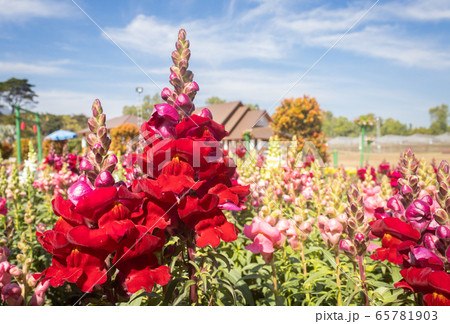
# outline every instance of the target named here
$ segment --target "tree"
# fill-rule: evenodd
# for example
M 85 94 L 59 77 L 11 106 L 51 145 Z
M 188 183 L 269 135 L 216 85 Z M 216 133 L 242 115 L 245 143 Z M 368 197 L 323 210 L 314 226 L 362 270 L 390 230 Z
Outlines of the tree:
M 430 128 L 423 127 L 419 127 L 417 128 L 413 128 L 409 130 L 409 135 L 418 134 L 422 134 L 431 135 L 431 131 Z
M 282 101 L 280 106 L 276 108 L 276 112 L 273 116 L 274 125 L 274 129 L 277 135 L 282 139 L 290 139 L 295 135 L 297 138 L 299 149 L 302 149 L 305 142 L 310 141 L 312 142 L 323 159 L 326 159 L 326 144 L 324 134 L 322 131 L 323 112 L 320 108 L 315 98 L 310 98 L 306 95 L 302 98 L 290 99 L 286 99 Z
M 227 102 L 225 101 L 227 100 L 221 99 L 220 98 L 216 96 L 213 96 L 211 97 L 207 99 L 206 98 L 205 105 L 211 105 L 223 103 Z
M 259 110 L 260 108 L 258 104 L 244 104 L 244 106 L 246 106 L 250 108 L 250 110 Z
M 151 96 L 147 95 L 143 98 L 142 111 L 142 116 L 144 120 L 146 120 L 150 119 L 154 106 L 163 102 L 159 94 L 160 93 L 155 93 L 152 98 Z M 131 105 L 133 106 L 124 106 L 123 109 L 123 115 L 131 115 L 138 116 L 138 107 L 140 106 Z
M 402 124 L 400 121 L 392 119 L 393 118 L 387 118 L 382 124 L 380 128 L 380 131 L 382 136 L 387 135 L 407 135 L 410 133 L 406 124 Z
M 134 138 L 139 135 L 139 128 L 134 125 L 129 123 L 125 123 L 115 128 L 111 129 L 110 133 L 111 135 L 111 145 L 110 149 L 116 153 L 120 151 L 123 154 L 125 154 L 127 149 L 127 143 Z
M 437 135 L 445 133 L 447 130 L 447 121 L 449 114 L 448 110 L 448 106 L 444 104 L 440 105 L 442 106 L 437 106 L 433 108 L 430 108 L 429 111 L 431 121 L 430 130 L 431 134 Z
M 21 79 L 11 78 L 8 80 L 0 83 L 0 97 L 4 104 L 0 103 L 0 108 L 10 108 L 12 113 L 14 105 L 22 106 L 37 103 L 34 98 L 38 96 L 32 89 L 33 85 L 29 84 L 27 79 Z
M 341 117 L 334 117 L 332 112 L 328 111 L 324 113 L 324 118 L 322 124 L 322 130 L 326 137 L 333 137 L 342 136 L 357 137 L 359 134 L 360 128 L 352 122 L 348 120 L 348 118 L 340 116 Z

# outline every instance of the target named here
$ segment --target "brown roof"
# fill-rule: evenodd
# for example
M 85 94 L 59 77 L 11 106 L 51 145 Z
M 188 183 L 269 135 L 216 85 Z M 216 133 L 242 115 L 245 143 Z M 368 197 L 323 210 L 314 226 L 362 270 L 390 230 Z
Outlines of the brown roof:
M 138 121 L 138 117 L 133 115 L 126 115 L 122 116 L 106 120 L 106 126 L 108 130 L 115 128 L 123 124 L 129 123 L 139 127 Z M 89 128 L 85 128 L 77 132 L 77 134 L 82 135 L 84 135 L 90 132 Z
M 266 118 L 270 123 L 272 120 L 265 110 L 252 110 L 248 107 L 243 105 L 241 101 L 236 101 L 227 103 L 217 104 L 198 108 L 193 112 L 196 114 L 200 113 L 202 109 L 209 108 L 215 121 L 225 126 L 225 128 L 230 134 L 223 140 L 241 140 L 243 137 L 243 132 L 250 130 L 252 131 L 251 136 L 258 139 L 267 140 L 273 135 L 272 129 L 265 123 L 262 127 L 258 127 L 258 123 L 262 118 Z
M 258 138 L 263 139 L 255 135 L 253 131 L 258 128 L 266 128 L 264 127 L 254 127 L 255 125 L 266 113 L 264 110 L 252 110 L 248 109 L 245 114 L 239 122 L 232 131 L 229 131 L 230 134 L 223 140 L 239 140 L 243 138 L 243 134 L 245 131 L 252 130 L 252 132 L 253 138 Z M 260 134 L 261 132 L 257 133 Z
M 270 137 L 271 137 L 275 134 L 270 126 L 266 126 L 264 127 L 256 127 L 252 129 L 252 132 L 251 137 L 254 138 L 268 141 Z
M 250 109 L 248 107 L 242 106 L 238 108 L 237 108 L 233 114 L 231 114 L 228 120 L 224 125 L 226 130 L 231 134 L 235 128 L 239 126 L 242 123 L 243 119 L 242 121 L 243 118 Z
M 242 102 L 240 101 L 233 101 L 235 102 L 230 102 L 226 103 L 216 104 L 208 106 L 199 107 L 195 109 L 194 114 L 199 114 L 203 108 L 209 108 L 213 116 L 214 121 L 215 121 L 220 124 L 225 125 L 225 124 L 233 113 L 237 108 L 243 106 Z

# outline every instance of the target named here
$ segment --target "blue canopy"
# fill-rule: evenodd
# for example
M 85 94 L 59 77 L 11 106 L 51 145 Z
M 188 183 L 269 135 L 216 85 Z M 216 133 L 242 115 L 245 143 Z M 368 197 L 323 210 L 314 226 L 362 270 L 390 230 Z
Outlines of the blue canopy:
M 45 137 L 45 140 L 49 139 L 54 141 L 65 140 L 71 139 L 77 136 L 77 134 L 73 132 L 65 130 L 59 130 L 52 133 Z

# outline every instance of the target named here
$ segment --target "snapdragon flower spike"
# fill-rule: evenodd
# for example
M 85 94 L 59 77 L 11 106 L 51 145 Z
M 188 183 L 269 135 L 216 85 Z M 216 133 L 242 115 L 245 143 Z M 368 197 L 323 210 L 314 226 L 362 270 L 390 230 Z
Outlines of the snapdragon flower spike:
M 100 100 L 96 99 L 92 106 L 92 116 L 88 121 L 89 127 L 92 133 L 87 135 L 87 140 L 90 150 L 86 158 L 83 158 L 79 168 L 85 172 L 90 182 L 94 184 L 100 173 L 104 171 L 113 172 L 117 163 L 117 157 L 113 154 L 109 155 L 108 152 L 111 144 L 111 140 L 108 136 L 108 132 L 106 126 L 106 116 L 103 112 Z
M 419 163 L 409 148 L 402 157 L 399 170 L 402 174 L 402 178 L 398 180 L 401 188 L 398 193 L 388 201 L 387 206 L 391 211 L 387 212 L 384 218 L 379 219 L 371 223 L 371 233 L 375 236 L 382 238 L 382 247 L 378 249 L 370 257 L 376 260 L 387 260 L 393 263 L 401 265 L 404 269 L 399 271 L 404 279 L 393 286 L 410 290 L 415 293 L 420 293 L 419 298 L 423 297 L 423 304 L 431 306 L 450 305 L 450 275 L 446 273 L 448 262 L 449 246 L 448 213 L 446 209 L 450 204 L 450 199 L 448 195 L 448 184 L 450 180 L 450 168 L 444 160 L 437 171 L 438 188 L 423 189 L 423 185 L 416 174 L 420 174 Z
M 367 246 L 369 238 L 370 226 L 365 219 L 365 209 L 364 202 L 363 198 L 358 189 L 356 185 L 352 184 L 348 191 L 347 197 L 349 205 L 345 210 L 348 218 L 347 225 L 345 231 L 350 239 L 352 240 L 357 250 L 357 254 L 361 256 L 365 254 L 367 250 Z
M 439 204 L 444 211 L 450 216 L 450 167 L 447 161 L 442 161 L 436 174 L 438 182 L 438 188 L 436 198 Z
M 222 210 L 241 210 L 245 207 L 242 202 L 248 192 L 248 186 L 239 186 L 232 182 L 236 166 L 233 160 L 227 156 L 219 142 L 228 134 L 223 126 L 213 121 L 210 110 L 203 110 L 200 115 L 191 115 L 194 108 L 193 100 L 198 89 L 198 85 L 192 81 L 193 74 L 187 70 L 190 53 L 185 31 L 180 29 L 175 51 L 171 54 L 174 64 L 171 68 L 170 83 L 174 86 L 173 90 L 163 89 L 161 96 L 167 102 L 156 106 L 151 118 L 141 126 L 141 134 L 146 142 L 142 153 L 134 154 L 129 161 L 140 168 L 145 177 L 133 181 L 132 188 L 134 193 L 145 194 L 145 204 L 137 216 L 143 223 L 154 218 L 167 225 L 167 232 L 187 240 L 194 238 L 199 247 L 210 245 L 214 247 L 218 246 L 221 240 L 229 242 L 237 239 L 237 230 L 233 224 L 228 222 Z
M 172 58 L 174 65 L 170 68 L 171 72 L 169 79 L 171 84 L 175 87 L 173 91 L 167 88 L 164 88 L 161 93 L 161 97 L 170 105 L 177 109 L 182 117 L 190 116 L 195 108 L 193 102 L 196 95 L 199 90 L 199 87 L 197 83 L 193 81 L 193 73 L 189 70 L 187 70 L 189 65 L 189 60 L 191 53 L 189 48 L 190 42 L 186 38 L 186 34 L 185 30 L 181 29 L 178 35 L 178 39 L 176 43 L 176 50 L 172 52 Z

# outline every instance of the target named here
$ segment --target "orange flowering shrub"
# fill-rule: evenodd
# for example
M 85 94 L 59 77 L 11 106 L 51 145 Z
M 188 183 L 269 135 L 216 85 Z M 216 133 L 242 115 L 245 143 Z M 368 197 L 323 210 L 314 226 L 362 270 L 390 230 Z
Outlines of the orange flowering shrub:
M 323 112 L 315 98 L 304 95 L 303 98 L 290 99 L 286 99 L 281 102 L 281 106 L 276 108 L 276 112 L 273 117 L 274 124 L 273 127 L 278 136 L 282 139 L 290 139 L 295 135 L 296 135 L 299 147 L 301 149 L 306 141 L 311 141 L 315 146 L 317 150 L 323 159 L 326 159 L 326 152 L 327 146 L 322 128 Z
M 117 152 L 126 153 L 126 146 L 129 141 L 138 136 L 139 132 L 139 128 L 134 125 L 129 123 L 125 123 L 115 128 L 111 129 L 110 133 L 112 142 L 111 145 L 111 151 Z

